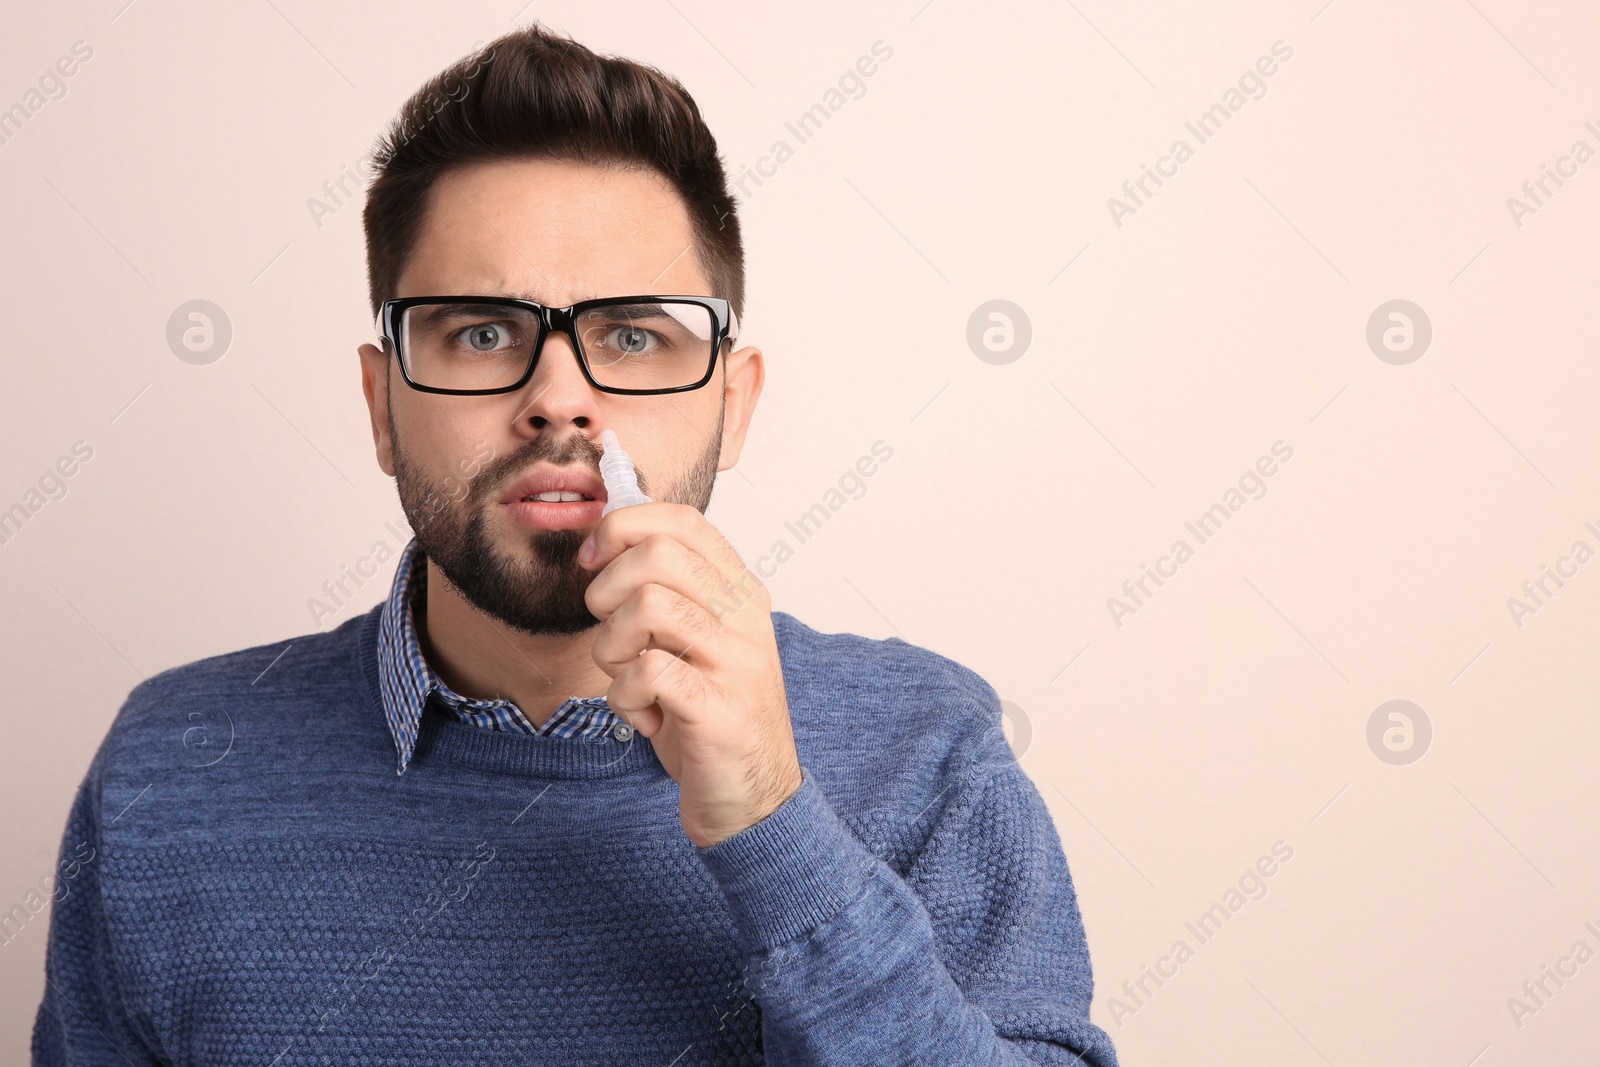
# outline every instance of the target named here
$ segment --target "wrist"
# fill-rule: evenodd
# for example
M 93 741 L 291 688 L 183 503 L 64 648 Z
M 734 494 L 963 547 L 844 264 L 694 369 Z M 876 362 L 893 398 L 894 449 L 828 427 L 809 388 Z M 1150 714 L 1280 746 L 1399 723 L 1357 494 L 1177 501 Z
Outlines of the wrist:
M 691 823 L 685 822 L 686 834 L 697 848 L 704 849 L 710 848 L 766 821 L 789 801 L 804 783 L 804 772 L 796 760 L 782 775 L 783 780 L 778 784 L 764 788 L 745 806 L 743 815 L 734 815 L 724 828 L 707 831 L 705 822 L 691 831 Z
M 878 861 L 844 824 L 809 772 L 802 771 L 802 785 L 770 816 L 713 846 L 698 848 L 697 853 L 720 887 L 748 950 L 770 949 L 822 925 L 864 892 Z

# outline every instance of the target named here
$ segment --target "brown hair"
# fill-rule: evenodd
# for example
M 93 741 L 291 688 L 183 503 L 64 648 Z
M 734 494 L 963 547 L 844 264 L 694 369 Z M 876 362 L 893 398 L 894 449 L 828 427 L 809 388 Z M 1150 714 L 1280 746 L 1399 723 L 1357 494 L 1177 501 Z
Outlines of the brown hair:
M 505 34 L 432 78 L 405 103 L 371 155 L 372 179 L 363 213 L 372 312 L 393 295 L 419 235 L 429 190 L 445 171 L 476 162 L 531 158 L 647 168 L 665 176 L 686 203 L 697 255 L 715 295 L 729 300 L 738 316 L 743 314 L 744 268 L 740 227 L 716 143 L 691 96 L 678 81 L 653 67 L 618 57 L 598 55 L 577 42 L 533 24 Z

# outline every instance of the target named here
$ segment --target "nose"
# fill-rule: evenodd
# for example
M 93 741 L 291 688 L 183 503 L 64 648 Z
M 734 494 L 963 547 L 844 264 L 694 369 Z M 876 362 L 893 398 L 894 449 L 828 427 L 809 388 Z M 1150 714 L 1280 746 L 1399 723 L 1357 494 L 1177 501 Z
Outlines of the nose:
M 570 339 L 561 332 L 551 331 L 545 339 L 532 376 L 518 393 L 519 407 L 513 422 L 517 433 L 530 437 L 553 430 L 558 436 L 575 429 L 591 436 L 590 429 L 599 425 L 598 392 L 590 386 L 582 371 Z

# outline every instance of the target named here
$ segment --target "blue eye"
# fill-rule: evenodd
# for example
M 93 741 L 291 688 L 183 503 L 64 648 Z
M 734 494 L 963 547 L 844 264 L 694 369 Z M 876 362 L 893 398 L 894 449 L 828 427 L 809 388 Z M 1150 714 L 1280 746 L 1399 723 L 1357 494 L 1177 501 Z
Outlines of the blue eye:
M 516 343 L 512 332 L 502 323 L 485 322 L 474 324 L 458 332 L 458 336 L 464 340 L 468 348 L 477 352 L 493 352 Z
M 654 347 L 658 344 L 651 331 L 633 325 L 619 325 L 608 332 L 603 343 L 624 355 L 638 355 Z

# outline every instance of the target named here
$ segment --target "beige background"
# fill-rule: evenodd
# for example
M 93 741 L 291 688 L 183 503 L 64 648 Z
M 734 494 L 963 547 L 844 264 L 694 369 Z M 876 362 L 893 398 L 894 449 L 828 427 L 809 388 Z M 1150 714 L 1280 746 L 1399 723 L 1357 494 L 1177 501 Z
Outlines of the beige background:
M 972 665 L 1020 710 L 1014 742 L 1053 811 L 1080 894 L 1098 982 L 1093 1011 L 1129 1064 L 1592 1064 L 1600 1054 L 1600 961 L 1590 961 L 1519 1028 L 1506 1002 L 1581 939 L 1600 951 L 1597 838 L 1600 561 L 1590 561 L 1519 627 L 1506 602 L 1580 539 L 1600 550 L 1594 305 L 1600 160 L 1590 161 L 1518 226 L 1506 202 L 1600 125 L 1594 6 L 1500 1 L 1127 4 L 822 3 L 780 12 L 714 2 L 366 4 L 98 0 L 12 10 L 0 42 L 0 107 L 10 107 L 79 39 L 94 54 L 0 151 L 6 391 L 0 509 L 11 507 L 80 439 L 94 455 L 0 552 L 8 739 L 0 749 L 0 910 L 10 910 L 52 865 L 72 792 L 130 686 L 167 666 L 313 629 L 306 601 L 372 547 L 402 513 L 372 454 L 353 348 L 369 337 L 358 199 L 316 223 L 306 202 L 361 157 L 397 106 L 425 77 L 521 19 L 537 16 L 596 48 L 652 62 L 681 78 L 698 99 L 736 176 L 785 138 L 795 153 L 744 200 L 751 293 L 747 337 L 769 353 L 771 376 L 745 463 L 721 482 L 711 516 L 752 561 L 879 439 L 894 456 L 771 581 L 777 604 L 820 628 L 904 637 Z M 43 913 L 0 949 L 0 1041 L 18 1061 L 42 989 Z M 217 302 L 233 324 L 231 348 L 209 366 L 180 362 L 164 339 L 171 311 L 197 297 Z M 989 299 L 1014 301 L 1031 320 L 1032 345 L 1004 366 L 979 360 L 965 340 L 969 315 Z M 1391 766 L 1368 748 L 1368 717 L 1393 698 L 1416 702 L 1434 729 L 1423 759 Z M 1394 298 L 1424 309 L 1434 340 L 1416 362 L 1392 366 L 1367 347 L 1368 316 Z M 1184 530 L 1280 439 L 1294 454 L 1206 545 Z M 1205 145 L 1184 130 L 1279 40 L 1294 53 Z M 1186 929 L 1281 839 L 1294 856 L 1204 945 Z M 785 129 L 881 39 L 894 54 L 803 146 Z M 1106 602 L 1182 536 L 1198 551 L 1120 628 Z M 1195 154 L 1119 227 L 1106 202 L 1182 136 Z M 1182 938 L 1195 954 L 1147 998 L 1122 992 Z M 335 621 L 377 602 L 388 568 Z

